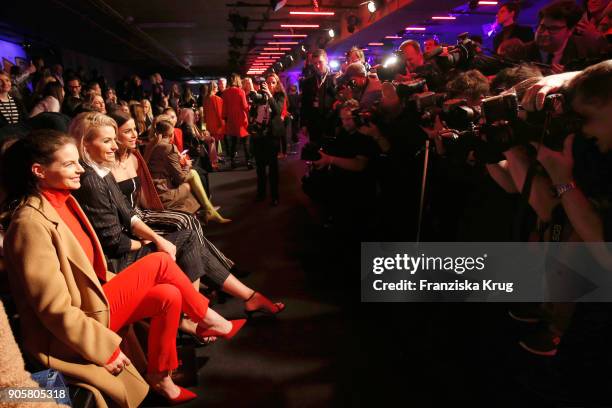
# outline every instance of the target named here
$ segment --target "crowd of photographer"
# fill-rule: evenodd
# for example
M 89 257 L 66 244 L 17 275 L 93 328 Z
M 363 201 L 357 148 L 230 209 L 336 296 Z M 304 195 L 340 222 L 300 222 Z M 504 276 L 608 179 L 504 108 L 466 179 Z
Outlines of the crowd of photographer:
M 351 51 L 340 75 L 331 74 L 324 51 L 313 52 L 309 77 L 302 81 L 302 121 L 312 141 L 302 152 L 302 158 L 314 164 L 302 181 L 305 192 L 323 207 L 324 223 L 349 237 L 365 241 L 554 241 L 609 242 L 611 222 L 612 74 L 610 16 L 612 8 L 606 1 L 586 1 L 586 12 L 572 0 L 557 0 L 540 9 L 534 40 L 530 36 L 530 28 L 514 25 L 518 9 L 514 3 L 501 6 L 498 18 L 503 29 L 495 40 L 497 54 L 484 55 L 481 43 L 463 34 L 455 46 L 439 46 L 433 38 L 426 42 L 430 49 L 424 55 L 418 42 L 409 40 L 402 43 L 396 54 L 369 70 Z M 515 319 L 534 324 L 534 330 L 519 342 L 523 348 L 537 355 L 554 356 L 568 384 L 564 391 L 603 390 L 601 381 L 587 372 L 598 360 L 593 350 L 605 350 L 603 339 L 612 334 L 611 314 L 608 304 L 548 304 L 513 307 L 510 313 Z M 593 256 L 609 271 L 611 254 L 603 249 Z

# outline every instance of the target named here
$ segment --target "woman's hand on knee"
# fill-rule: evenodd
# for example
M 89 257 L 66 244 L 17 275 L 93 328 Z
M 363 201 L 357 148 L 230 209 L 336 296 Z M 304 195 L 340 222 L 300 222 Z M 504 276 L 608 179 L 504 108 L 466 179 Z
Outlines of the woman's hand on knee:
M 112 374 L 115 375 L 119 374 L 125 367 L 131 364 L 131 362 L 127 356 L 121 351 L 120 351 L 116 358 L 110 363 L 105 365 L 104 368 Z
M 159 237 L 159 238 L 155 243 L 157 248 L 160 252 L 164 252 L 168 254 L 175 262 L 176 258 L 176 246 L 169 241 L 163 238 L 164 237 Z

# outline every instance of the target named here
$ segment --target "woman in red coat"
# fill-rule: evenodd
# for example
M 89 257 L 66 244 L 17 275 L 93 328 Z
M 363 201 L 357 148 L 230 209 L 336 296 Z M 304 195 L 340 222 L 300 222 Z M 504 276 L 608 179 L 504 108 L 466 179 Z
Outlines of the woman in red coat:
M 246 165 L 251 170 L 253 167 L 250 161 L 249 146 L 249 134 L 247 130 L 248 122 L 248 111 L 249 107 L 247 102 L 245 93 L 241 88 L 241 77 L 237 74 L 233 74 L 230 79 L 228 88 L 224 91 L 222 96 L 223 102 L 223 115 L 226 125 L 226 150 L 227 154 L 231 160 L 231 167 L 236 168 L 235 162 L 236 144 L 240 141 L 244 148 Z
M 223 102 L 222 98 L 216 95 L 218 88 L 216 82 L 212 82 L 205 87 L 206 93 L 203 99 L 203 117 L 206 128 L 215 139 L 215 140 L 219 141 L 223 139 L 225 134 L 225 123 L 223 119 Z

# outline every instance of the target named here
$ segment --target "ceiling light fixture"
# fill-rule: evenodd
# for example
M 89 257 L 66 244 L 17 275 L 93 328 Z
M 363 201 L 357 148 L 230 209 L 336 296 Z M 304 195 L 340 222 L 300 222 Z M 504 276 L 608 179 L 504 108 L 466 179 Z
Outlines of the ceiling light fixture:
M 366 4 L 367 9 L 370 13 L 374 13 L 379 10 L 381 9 L 384 4 L 384 0 L 375 0 L 371 1 L 368 1 L 360 4 Z
M 410 31 L 426 31 L 426 27 L 419 27 L 409 26 L 411 27 L 406 27 L 405 30 Z
M 496 5 L 499 3 L 496 1 L 478 1 L 478 5 Z
M 268 45 L 295 45 L 299 44 L 297 41 L 293 42 L 294 41 L 283 42 L 279 42 L 272 41 L 268 42 Z
M 262 49 L 265 51 L 289 51 L 292 49 L 290 48 L 270 48 L 266 47 Z
M 384 39 L 399 39 L 403 38 L 401 36 L 393 35 L 389 35 L 384 37 L 386 38 Z
M 384 43 L 380 42 L 372 42 L 368 43 L 368 46 L 384 46 Z
M 280 52 L 261 52 L 258 54 L 263 55 L 283 55 L 286 53 Z
M 432 20 L 456 20 L 456 17 L 452 16 L 434 16 L 433 15 Z

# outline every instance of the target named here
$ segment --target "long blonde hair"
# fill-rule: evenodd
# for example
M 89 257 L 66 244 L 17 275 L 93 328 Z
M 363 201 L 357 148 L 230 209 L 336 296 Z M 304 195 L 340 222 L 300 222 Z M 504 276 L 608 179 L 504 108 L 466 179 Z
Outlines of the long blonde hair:
M 98 112 L 83 112 L 75 117 L 71 122 L 68 131 L 69 135 L 73 137 L 76 141 L 80 157 L 86 164 L 93 166 L 94 162 L 85 149 L 85 143 L 90 142 L 95 136 L 95 132 L 102 127 L 109 126 L 113 128 L 116 135 L 118 131 L 118 127 L 116 121 L 108 116 Z
M 191 127 L 192 128 L 194 133 L 199 140 L 202 136 L 201 133 L 197 126 L 195 122 L 195 115 L 192 109 L 188 108 L 184 108 L 186 109 L 181 109 L 178 122 L 178 126 L 180 126 L 185 123 L 186 125 Z M 187 125 L 187 121 L 188 117 L 193 118 L 192 123 Z

